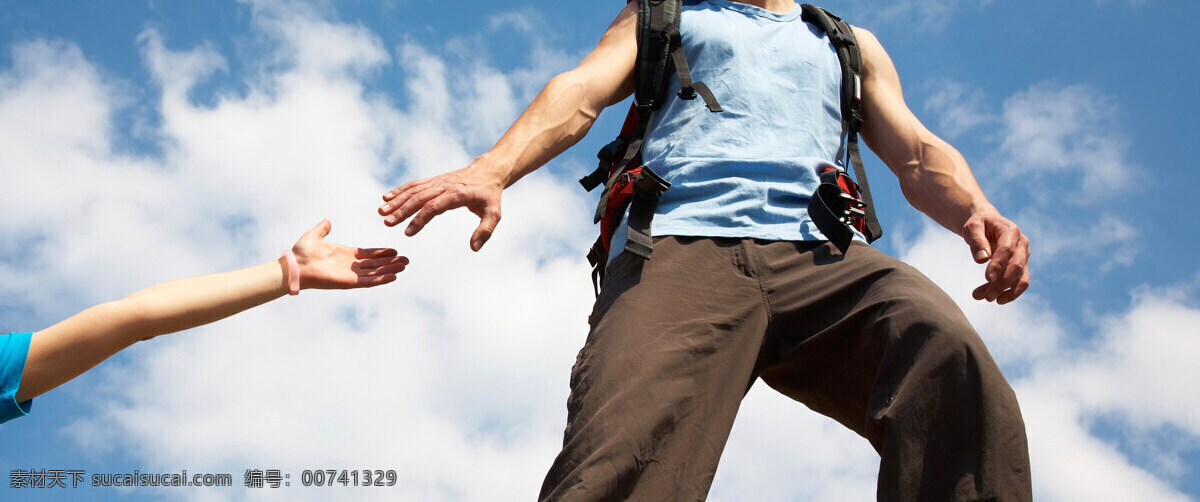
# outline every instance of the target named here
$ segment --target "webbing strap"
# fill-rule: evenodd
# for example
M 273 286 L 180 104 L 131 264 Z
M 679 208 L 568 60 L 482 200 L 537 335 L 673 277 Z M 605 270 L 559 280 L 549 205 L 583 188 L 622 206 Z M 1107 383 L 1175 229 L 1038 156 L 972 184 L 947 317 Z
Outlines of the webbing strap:
M 640 157 L 642 144 L 649 126 L 652 113 L 666 102 L 666 82 L 673 68 L 680 81 L 681 89 L 678 95 L 684 99 L 693 99 L 697 93 L 702 96 L 708 109 L 713 112 L 720 112 L 721 108 L 711 90 L 702 82 L 694 82 L 683 51 L 680 30 L 683 0 L 639 0 L 638 33 L 637 32 L 638 52 L 635 68 L 635 97 L 637 125 L 621 162 L 613 167 L 595 215 L 597 223 L 602 219 L 611 187 L 620 174 L 630 167 L 633 160 Z M 664 184 L 661 189 L 647 190 L 655 193 L 653 197 L 647 195 L 635 196 L 630 218 L 629 241 L 639 256 L 649 257 L 651 244 L 649 237 L 649 223 L 662 192 L 670 185 L 647 169 L 643 168 L 644 178 L 656 180 Z M 634 223 L 632 214 L 636 212 L 640 221 Z M 645 245 L 645 251 L 638 248 Z
M 860 189 L 860 195 L 866 206 L 864 210 L 866 223 L 864 235 L 869 243 L 882 236 L 882 229 L 876 214 L 858 144 L 858 134 L 863 126 L 861 89 L 862 81 L 862 66 L 861 53 L 851 27 L 837 16 L 822 8 L 808 4 L 802 4 L 802 19 L 815 25 L 827 34 L 837 54 L 842 71 L 841 100 L 842 122 L 843 135 L 846 139 L 845 152 L 846 163 L 850 164 Z M 826 233 L 825 229 L 821 228 L 822 233 Z
M 633 104 L 620 140 L 624 138 L 621 144 L 611 143 L 601 150 L 599 168 L 579 181 L 589 192 L 604 182 L 604 188 L 594 216 L 595 223 L 603 220 L 614 184 L 628 170 L 641 164 L 641 150 L 652 114 L 667 101 L 667 81 L 673 72 L 678 76 L 680 83 L 679 98 L 689 100 L 701 95 L 710 112 L 719 112 L 723 110 L 707 84 L 693 80 L 682 46 L 680 27 L 683 3 L 690 0 L 639 0 L 637 31 L 637 57 L 634 69 L 635 88 Z M 658 201 L 670 184 L 642 165 L 641 173 L 634 178 L 634 195 L 627 203 L 629 210 L 626 250 L 648 259 L 652 252 L 650 226 Z M 594 268 L 593 281 L 599 295 L 599 283 L 603 280 L 607 257 L 602 237 L 588 254 Z M 625 210 L 625 205 L 617 210 L 618 219 L 609 223 L 617 226 Z M 636 117 L 636 125 L 629 131 L 630 121 Z M 619 156 L 620 161 L 611 161 Z
M 605 276 L 605 272 L 606 268 L 605 263 L 607 261 L 608 255 L 605 249 L 601 238 L 598 238 L 586 256 L 593 269 L 592 278 L 595 293 L 598 298 L 600 291 L 600 287 Z
M 640 109 L 651 111 L 660 107 L 666 95 L 666 81 L 671 61 L 671 31 L 678 32 L 678 20 L 680 13 L 680 5 L 678 0 L 639 0 L 639 8 L 637 38 L 637 60 L 635 68 L 635 101 Z
M 625 250 L 646 259 L 650 258 L 653 248 L 650 226 L 654 211 L 663 193 L 672 185 L 654 173 L 647 167 L 643 166 L 637 176 L 633 179 L 634 187 L 634 194 L 628 217 L 628 232 Z
M 625 135 L 620 135 L 600 150 L 597 155 L 599 161 L 598 166 L 593 172 L 578 181 L 583 186 L 586 191 L 591 191 L 601 184 L 605 182 L 613 163 L 619 156 L 623 157 L 630 143 L 630 138 Z
M 698 92 L 710 112 L 721 112 L 722 108 L 709 88 L 702 82 L 693 82 L 691 76 L 690 70 L 681 44 L 676 43 L 672 52 L 672 56 L 681 86 L 678 96 L 682 99 L 687 100 L 695 99 Z M 678 32 L 676 32 L 676 38 L 678 38 Z
M 882 236 L 882 229 L 877 217 L 868 182 L 861 158 L 858 141 L 857 133 L 851 132 L 848 141 L 848 152 L 849 162 L 853 167 L 859 188 L 861 198 L 864 204 L 865 220 L 864 236 L 869 244 Z

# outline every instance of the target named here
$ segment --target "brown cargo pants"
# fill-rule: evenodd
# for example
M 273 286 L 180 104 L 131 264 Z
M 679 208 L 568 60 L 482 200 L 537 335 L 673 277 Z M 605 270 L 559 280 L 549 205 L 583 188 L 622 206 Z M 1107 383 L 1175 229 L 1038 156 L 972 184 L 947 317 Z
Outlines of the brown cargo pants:
M 1032 499 L 1026 436 L 1016 397 L 982 342 L 954 302 L 917 270 L 857 241 L 843 257 L 825 242 L 787 242 L 721 238 L 657 237 L 652 260 L 645 261 L 626 252 L 612 262 L 592 315 L 592 328 L 572 372 L 564 446 L 543 482 L 541 501 L 704 501 L 741 401 L 755 379 L 837 421 L 866 438 L 881 455 L 877 494 L 880 501 L 1026 500 Z

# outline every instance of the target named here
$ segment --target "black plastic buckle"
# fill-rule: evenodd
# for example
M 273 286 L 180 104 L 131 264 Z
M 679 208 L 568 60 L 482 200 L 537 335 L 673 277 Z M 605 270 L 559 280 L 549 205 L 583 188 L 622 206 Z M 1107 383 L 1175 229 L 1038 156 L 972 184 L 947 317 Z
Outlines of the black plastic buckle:
M 855 45 L 855 40 L 840 29 L 835 27 L 835 29 L 828 35 L 835 46 L 846 47 Z
M 598 159 L 606 163 L 610 163 L 622 153 L 629 143 L 629 138 L 623 135 L 622 134 L 601 149 L 597 154 Z

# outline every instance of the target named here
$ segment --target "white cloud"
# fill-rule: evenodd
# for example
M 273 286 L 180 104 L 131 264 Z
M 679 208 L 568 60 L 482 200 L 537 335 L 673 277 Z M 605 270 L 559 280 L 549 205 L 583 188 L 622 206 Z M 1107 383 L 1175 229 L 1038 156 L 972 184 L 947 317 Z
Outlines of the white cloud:
M 1065 330 L 1053 312 L 1043 307 L 1037 296 L 1036 273 L 1032 288 L 1018 301 L 999 308 L 994 304 L 980 302 L 971 298 L 971 292 L 984 282 L 984 265 L 976 264 L 971 257 L 967 246 L 961 238 L 930 223 L 925 223 L 920 232 L 910 240 L 904 235 L 896 235 L 898 249 L 905 250 L 898 258 L 922 271 L 951 296 L 980 332 L 997 362 L 1004 368 L 1028 370 L 1031 366 L 1056 356 L 1065 335 Z
M 1080 180 L 1078 190 L 1056 196 L 1060 203 L 1073 204 L 1072 198 L 1091 201 L 1107 198 L 1126 186 L 1126 180 L 1135 177 L 1140 168 L 1127 157 L 1128 138 L 1113 128 L 1118 113 L 1111 98 L 1090 87 L 1082 85 L 1062 86 L 1038 84 L 1007 99 L 1003 107 L 1004 126 L 999 154 L 1004 158 L 995 174 L 1006 180 L 1027 179 L 1037 183 L 1046 181 L 1050 175 L 1057 174 Z M 1067 188 L 1074 189 L 1076 183 L 1069 183 Z
M 405 178 L 438 173 L 466 163 L 466 144 L 496 133 L 496 124 L 517 110 L 507 76 L 496 69 L 482 68 L 488 86 L 476 87 L 472 75 L 446 71 L 437 57 L 409 44 L 400 57 L 408 87 L 405 110 L 366 94 L 356 78 L 385 61 L 371 34 L 303 15 L 274 19 L 266 8 L 255 10 L 255 27 L 278 34 L 279 57 L 297 61 L 249 80 L 245 95 L 220 95 L 212 106 L 195 106 L 187 97 L 193 86 L 228 66 L 210 46 L 173 50 L 158 32 L 147 31 L 138 42 L 161 96 L 163 159 L 126 159 L 110 154 L 113 92 L 74 45 L 45 41 L 17 47 L 17 66 L 4 76 L 0 105 L 6 154 L 26 165 L 5 205 L 4 229 L 49 228 L 43 248 L 75 250 L 62 262 L 38 263 L 44 271 L 3 269 L 5 293 L 54 290 L 44 286 L 75 277 L 93 291 L 72 303 L 79 308 L 169 278 L 269 260 L 322 216 L 332 218 L 336 242 L 395 245 L 414 260 L 399 282 L 381 290 L 346 293 L 308 292 L 186 334 L 168 337 L 130 349 L 128 366 L 112 363 L 103 368 L 105 387 L 78 394 L 95 405 L 96 415 L 81 417 L 70 431 L 80 445 L 98 453 L 120 448 L 152 465 L 228 472 L 228 467 L 273 466 L 298 474 L 302 469 L 363 466 L 397 469 L 403 489 L 372 494 L 389 499 L 530 499 L 561 440 L 569 369 L 584 335 L 592 288 L 582 255 L 591 242 L 587 203 L 578 188 L 537 173 L 505 194 L 505 220 L 483 253 L 471 253 L 465 243 L 475 223 L 466 211 L 442 216 L 414 240 L 384 226 L 374 210 L 387 188 L 376 176 L 391 172 L 391 158 L 401 162 Z M 72 103 L 76 115 L 35 113 L 56 102 Z M 461 130 L 473 111 L 493 118 L 484 128 Z M 122 273 L 123 264 L 150 263 L 138 274 Z M 39 137 L 21 135 L 38 128 L 56 133 Z M 66 203 L 42 195 L 66 192 Z M 82 219 L 72 201 L 86 204 Z M 166 497 L 206 495 L 161 492 Z M 230 221 L 249 227 L 235 232 Z
M 1101 212 L 1090 218 L 1081 217 L 1069 224 L 1064 217 L 1048 217 L 1035 208 L 1019 214 L 1017 219 L 1035 247 L 1036 261 L 1043 270 L 1052 270 L 1064 276 L 1074 276 L 1079 279 L 1094 279 L 1097 273 L 1104 274 L 1116 268 L 1134 265 L 1138 254 L 1144 250 L 1138 229 L 1128 221 L 1129 218 Z M 1052 214 L 1060 215 L 1064 212 L 1087 212 L 1061 208 Z
M 986 97 L 981 89 L 959 82 L 942 79 L 929 81 L 925 87 L 931 89 L 930 95 L 924 107 L 926 111 L 933 113 L 937 117 L 938 134 L 949 139 L 961 137 L 978 128 L 991 125 L 998 121 L 998 117 L 987 111 Z
M 1101 348 L 1081 362 L 1075 374 L 1067 377 L 1063 390 L 1075 393 L 1086 410 L 1099 413 L 1118 412 L 1138 428 L 1149 428 L 1172 425 L 1194 436 L 1200 436 L 1200 401 L 1179 397 L 1195 395 L 1193 382 L 1200 376 L 1194 361 L 1200 360 L 1200 310 L 1149 290 L 1137 292 L 1132 310 L 1124 315 L 1100 319 L 1098 344 Z
M 998 205 L 1022 207 L 1012 215 L 1030 237 L 1036 251 L 1036 265 L 1053 265 L 1056 271 L 1086 280 L 1119 267 L 1129 267 L 1142 250 L 1140 232 L 1129 216 L 1110 204 L 1116 195 L 1127 192 L 1129 179 L 1135 179 L 1143 169 L 1129 157 L 1129 140 L 1116 118 L 1120 112 L 1113 98 L 1087 85 L 1066 86 L 1045 82 L 1036 84 L 1005 99 L 1001 105 L 989 104 L 980 88 L 959 82 L 940 80 L 927 84 L 935 88 L 924 108 L 933 113 L 942 133 L 953 138 L 967 132 L 989 151 L 973 162 L 973 169 Z
M 744 500 L 752 494 L 753 500 L 770 501 L 810 500 L 821 501 L 874 500 L 879 457 L 867 441 L 836 422 L 813 412 L 804 406 L 785 397 L 758 382 L 743 402 L 715 478 L 709 500 Z
M 1008 190 L 1025 189 L 1043 209 L 1092 204 L 1111 198 L 1142 168 L 1128 156 L 1129 139 L 1120 127 L 1118 106 L 1112 97 L 1089 85 L 1062 85 L 1050 82 L 1037 83 L 1009 97 L 995 110 L 979 87 L 950 80 L 933 80 L 927 86 L 934 89 L 924 107 L 933 114 L 942 133 L 952 138 L 969 131 L 983 129 L 974 136 L 989 144 L 995 143 L 996 152 L 976 166 L 979 175 L 1001 181 Z
M 1199 375 L 1193 363 L 1200 354 L 1200 309 L 1181 302 L 1178 295 L 1146 290 L 1136 295 L 1130 312 L 1103 317 L 1095 323 L 1096 336 L 1070 337 L 1055 312 L 1037 296 L 1038 280 L 1036 274 L 1031 289 L 1019 300 L 1003 307 L 970 299 L 970 291 L 981 282 L 982 268 L 971 260 L 960 238 L 929 223 L 911 242 L 899 247 L 907 250 L 900 258 L 925 272 L 955 299 L 979 331 L 1015 388 L 1028 426 L 1036 500 L 1189 500 L 1170 484 L 1198 466 L 1183 466 L 1178 458 L 1169 458 L 1153 472 L 1131 460 L 1130 454 L 1115 446 L 1113 437 L 1097 437 L 1090 425 L 1101 419 L 1114 419 L 1133 428 L 1120 432 L 1140 439 L 1139 432 L 1170 426 L 1189 436 L 1176 439 L 1178 445 L 1195 444 L 1200 437 L 1200 401 L 1189 388 Z M 1088 340 L 1081 345 L 1068 342 L 1074 337 Z

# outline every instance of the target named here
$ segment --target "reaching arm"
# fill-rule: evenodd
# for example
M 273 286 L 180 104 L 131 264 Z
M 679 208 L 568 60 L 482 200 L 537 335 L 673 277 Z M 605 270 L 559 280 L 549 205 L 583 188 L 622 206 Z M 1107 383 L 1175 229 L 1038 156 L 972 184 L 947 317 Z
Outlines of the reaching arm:
M 633 89 L 633 69 L 636 57 L 635 25 L 637 4 L 630 2 L 612 23 L 594 50 L 574 69 L 554 77 L 493 147 L 464 168 L 431 178 L 409 182 L 384 195 L 384 203 L 378 210 L 386 225 L 393 226 L 413 216 L 405 231 L 406 235 L 415 235 L 433 218 L 450 209 L 466 207 L 482 219 L 471 238 L 470 247 L 477 252 L 492 234 L 501 217 L 500 202 L 501 191 L 563 152 L 584 137 L 602 110 L 630 95 Z
M 16 396 L 19 403 L 42 394 L 81 374 L 114 354 L 136 342 L 210 323 L 276 299 L 288 293 L 287 263 L 281 259 L 235 271 L 171 281 L 138 291 L 123 299 L 94 306 L 33 335 L 20 386 Z M 332 227 L 326 220 L 303 235 L 292 249 L 299 267 L 301 289 L 343 289 L 371 287 L 392 282 L 409 261 L 392 249 L 361 249 L 323 242 Z
M 1028 257 L 1028 240 L 1017 225 L 1002 216 L 983 194 L 966 161 L 958 151 L 924 127 L 904 102 L 898 75 L 889 57 L 873 34 L 855 26 L 854 31 L 862 53 L 864 69 L 864 125 L 862 136 L 865 142 L 898 177 L 903 193 L 912 205 L 946 228 L 962 236 L 970 247 L 974 259 L 979 263 L 989 262 L 985 272 L 986 283 L 974 290 L 973 298 L 1006 304 L 1020 296 L 1029 286 Z

